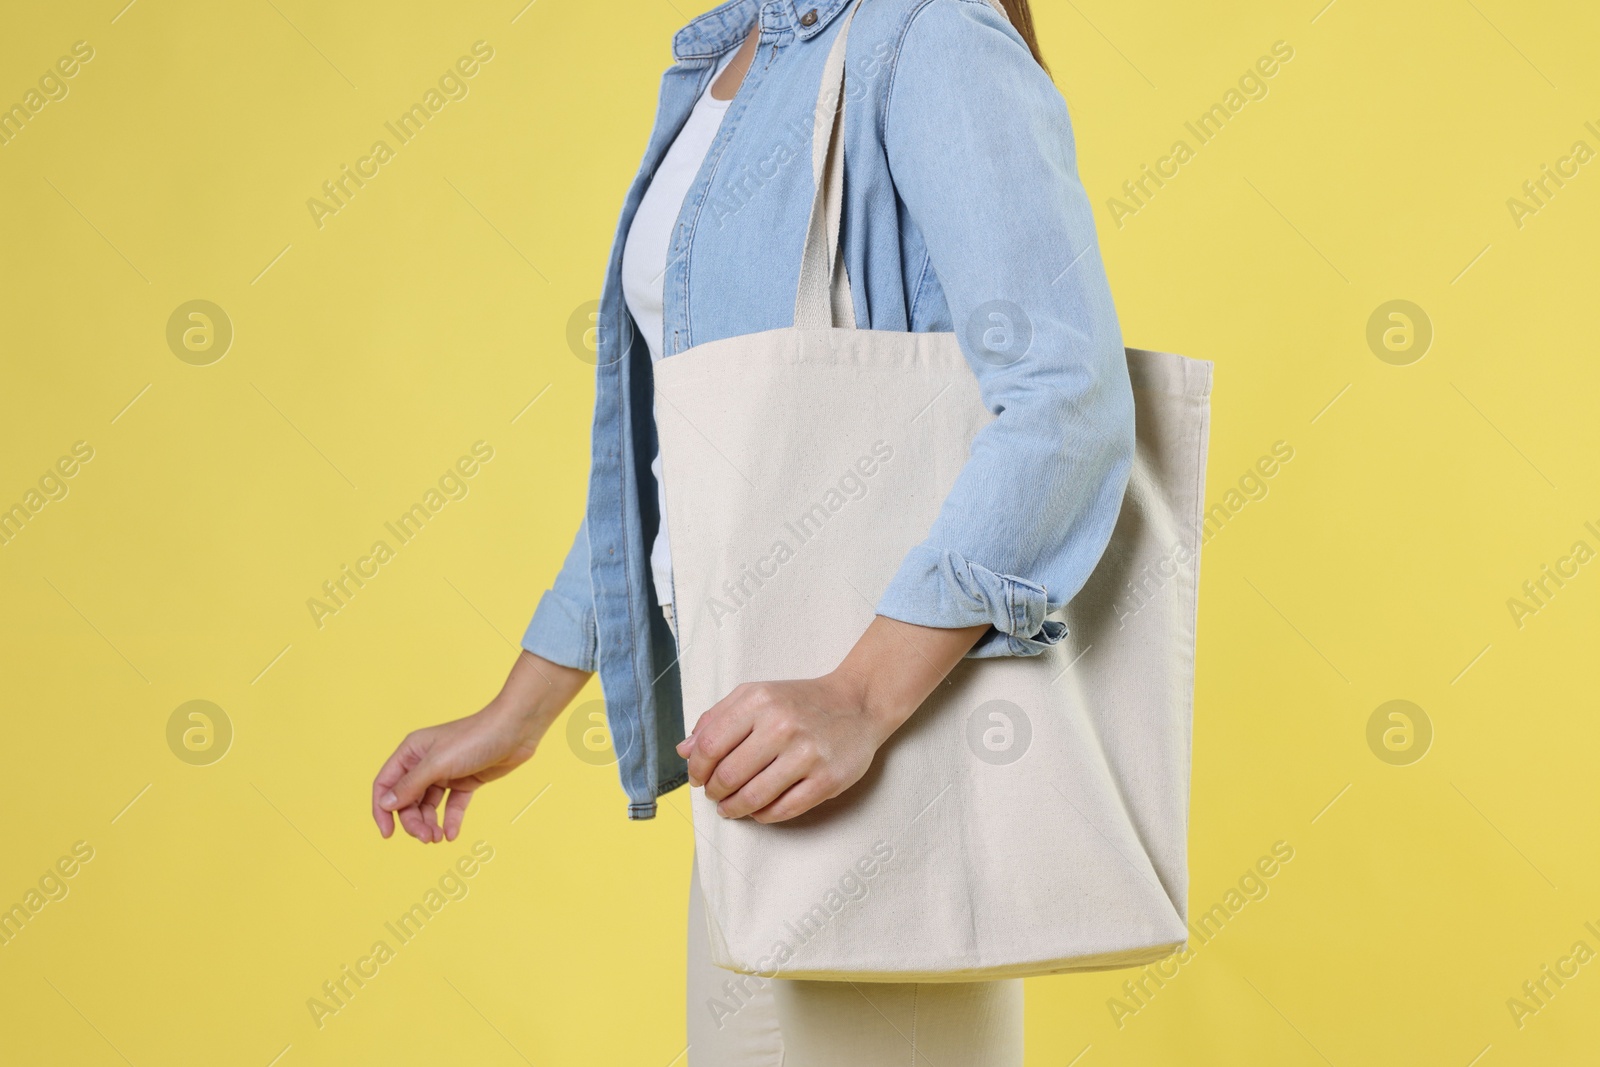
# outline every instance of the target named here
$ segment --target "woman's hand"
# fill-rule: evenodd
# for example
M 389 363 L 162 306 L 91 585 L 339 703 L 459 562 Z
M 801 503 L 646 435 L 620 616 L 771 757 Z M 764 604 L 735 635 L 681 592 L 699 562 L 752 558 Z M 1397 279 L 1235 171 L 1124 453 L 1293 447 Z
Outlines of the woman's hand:
M 704 713 L 677 751 L 688 760 L 690 784 L 705 787 L 706 796 L 718 802 L 718 812 L 729 819 L 748 815 L 763 824 L 790 819 L 843 792 L 864 777 L 878 748 L 902 725 L 987 629 L 985 625 L 956 629 L 928 628 L 877 616 L 837 669 L 817 679 L 744 683 Z
M 678 746 L 679 753 L 688 756 L 690 784 L 705 786 L 706 796 L 718 802 L 718 812 L 731 819 L 753 814 L 757 821 L 768 822 L 790 818 L 844 791 L 866 773 L 876 751 L 893 731 L 887 717 L 873 714 L 866 705 L 864 693 L 853 677 L 836 672 L 816 679 L 748 683 L 738 686 L 700 719 L 693 734 Z
M 588 672 L 563 667 L 523 650 L 500 693 L 477 714 L 422 729 L 409 734 L 381 768 L 373 782 L 372 815 L 383 837 L 392 836 L 396 814 L 405 832 L 425 843 L 456 839 L 470 798 L 479 786 L 507 774 L 532 757 L 544 732 L 591 676 Z M 442 827 L 436 814 L 442 805 L 444 812 Z

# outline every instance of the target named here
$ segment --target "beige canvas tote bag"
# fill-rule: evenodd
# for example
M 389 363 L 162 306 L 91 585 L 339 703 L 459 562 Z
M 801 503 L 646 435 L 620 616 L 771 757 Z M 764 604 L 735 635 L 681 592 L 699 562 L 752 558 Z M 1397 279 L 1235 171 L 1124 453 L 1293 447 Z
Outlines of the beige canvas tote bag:
M 1212 364 L 1163 353 L 1127 350 L 1136 400 L 1137 456 L 1113 538 L 1089 583 L 1057 617 L 1071 634 L 1041 656 L 966 660 L 878 753 L 869 774 L 845 793 L 790 821 L 724 820 L 699 787 L 690 792 L 713 963 L 738 972 L 792 978 L 868 981 L 963 981 L 1129 966 L 1168 956 L 1186 942 L 1186 846 L 1199 545 Z M 826 63 L 812 152 L 817 188 L 792 327 L 701 344 L 656 365 L 656 409 L 664 467 L 686 726 L 741 682 L 818 676 L 834 669 L 874 617 L 874 605 L 908 550 L 925 538 L 988 413 L 955 334 L 858 330 L 837 248 L 843 162 L 837 123 L 850 12 Z

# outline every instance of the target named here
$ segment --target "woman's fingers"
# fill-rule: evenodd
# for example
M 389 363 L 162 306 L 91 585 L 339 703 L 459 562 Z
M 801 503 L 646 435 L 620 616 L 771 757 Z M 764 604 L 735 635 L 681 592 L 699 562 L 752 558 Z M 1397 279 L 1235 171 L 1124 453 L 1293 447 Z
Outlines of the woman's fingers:
M 740 686 L 701 716 L 695 727 L 692 746 L 688 756 L 688 773 L 691 784 L 697 786 L 708 782 L 721 760 L 741 744 L 751 734 L 754 716 L 752 706 L 744 696 L 745 686 Z
M 763 729 L 761 723 L 734 748 L 720 759 L 704 782 L 705 796 L 714 801 L 721 801 L 734 794 L 763 772 L 785 752 L 784 747 L 771 730 Z
M 452 782 L 452 787 L 444 809 L 443 829 L 446 841 L 454 841 L 459 834 L 467 807 L 471 800 L 477 783 L 474 781 L 472 785 L 464 786 Z
M 443 838 L 443 831 L 438 822 L 437 809 L 445 796 L 445 791 L 440 785 L 430 785 L 425 792 L 419 804 L 424 826 L 428 833 L 428 843 L 435 843 Z
M 426 751 L 421 742 L 421 731 L 407 736 L 381 767 L 373 782 L 372 813 L 383 837 L 388 838 L 394 830 L 394 817 L 383 802 L 402 779 L 423 757 Z
M 790 750 L 779 755 L 730 795 L 719 799 L 718 813 L 727 818 L 740 818 L 767 807 L 794 784 L 805 777 L 807 761 L 803 754 Z M 706 795 L 711 796 L 709 784 Z
M 763 824 L 783 821 L 800 815 L 828 799 L 832 795 L 824 784 L 814 777 L 806 777 L 790 787 L 766 806 L 752 813 L 750 817 Z
M 439 766 L 440 760 L 437 753 L 430 747 L 418 753 L 413 763 L 377 802 L 381 807 L 391 810 L 397 810 L 419 804 L 430 787 L 448 780 L 451 775 Z
M 428 830 L 418 805 L 414 804 L 397 810 L 394 813 L 402 828 L 411 836 L 425 843 L 429 843 L 432 839 L 431 834 Z
M 382 837 L 387 840 L 393 834 L 394 822 L 393 814 L 379 806 L 377 801 L 379 794 L 375 785 L 372 803 L 372 815 Z

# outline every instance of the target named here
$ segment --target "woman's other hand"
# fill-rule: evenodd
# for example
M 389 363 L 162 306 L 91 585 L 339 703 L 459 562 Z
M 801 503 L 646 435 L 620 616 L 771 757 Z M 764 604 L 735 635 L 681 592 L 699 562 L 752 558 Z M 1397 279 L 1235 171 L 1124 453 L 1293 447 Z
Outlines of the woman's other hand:
M 372 781 L 372 815 L 384 839 L 392 835 L 396 816 L 406 832 L 425 844 L 457 838 L 471 796 L 480 785 L 506 775 L 532 757 L 543 734 L 590 677 L 590 673 L 558 665 L 524 650 L 519 656 L 499 694 L 475 715 L 418 730 L 406 736 Z
M 742 684 L 705 712 L 676 751 L 687 759 L 691 785 L 704 785 L 706 796 L 718 803 L 719 814 L 733 819 L 748 815 L 763 824 L 790 819 L 845 791 L 865 775 L 878 748 L 900 727 L 986 631 L 986 624 L 954 630 L 925 627 L 877 616 L 837 669 L 819 678 Z

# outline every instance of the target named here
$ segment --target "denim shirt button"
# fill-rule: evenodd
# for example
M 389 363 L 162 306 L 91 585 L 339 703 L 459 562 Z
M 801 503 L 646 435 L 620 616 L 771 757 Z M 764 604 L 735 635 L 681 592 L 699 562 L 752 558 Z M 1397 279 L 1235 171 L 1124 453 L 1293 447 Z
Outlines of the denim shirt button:
M 813 25 L 817 22 L 818 15 L 817 10 L 813 8 L 804 13 L 801 17 L 799 21 L 802 26 L 809 27 Z

